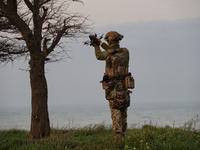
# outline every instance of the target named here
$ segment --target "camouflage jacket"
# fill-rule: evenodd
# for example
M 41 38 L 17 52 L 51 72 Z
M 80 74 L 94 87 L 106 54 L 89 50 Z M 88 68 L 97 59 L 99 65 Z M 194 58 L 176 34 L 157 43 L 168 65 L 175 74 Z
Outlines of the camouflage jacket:
M 102 52 L 98 46 L 95 47 L 95 54 L 97 59 L 100 60 L 105 60 L 106 62 L 106 67 L 105 72 L 110 78 L 106 82 L 102 81 L 103 89 L 105 89 L 105 96 L 107 100 L 109 100 L 112 105 L 111 106 L 112 109 L 124 109 L 130 106 L 130 94 L 129 96 L 130 91 L 125 88 L 124 76 L 127 76 L 128 72 L 129 54 L 128 50 L 125 48 L 121 48 L 120 49 L 119 44 L 111 45 L 113 46 L 108 46 L 107 44 L 103 43 L 101 46 L 105 51 Z M 117 60 L 117 69 L 115 69 L 113 62 Z M 120 57 L 120 59 L 119 60 L 117 55 L 123 55 L 126 57 Z M 122 61 L 123 66 L 121 68 L 120 64 Z M 112 52 L 117 51 L 114 53 Z
M 118 43 L 111 46 L 109 46 L 105 43 L 104 43 L 100 46 L 106 51 L 101 51 L 99 46 L 96 46 L 95 49 L 95 54 L 97 59 L 100 60 L 105 60 L 106 62 L 106 68 L 111 68 L 112 66 L 112 64 L 110 58 L 107 57 L 111 54 L 110 53 L 109 50 L 113 50 L 120 49 L 119 46 L 119 44 Z M 129 52 L 126 48 L 126 51 L 128 54 L 127 67 L 129 63 Z

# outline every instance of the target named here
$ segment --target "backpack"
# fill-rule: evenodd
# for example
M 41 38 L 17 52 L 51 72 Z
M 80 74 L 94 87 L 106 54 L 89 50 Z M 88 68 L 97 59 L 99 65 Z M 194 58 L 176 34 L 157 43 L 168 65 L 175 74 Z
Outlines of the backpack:
M 108 61 L 109 60 L 111 64 L 111 67 L 106 67 L 106 74 L 110 77 L 124 77 L 128 75 L 128 67 L 129 57 L 129 53 L 127 49 L 125 48 L 119 48 L 115 50 L 111 49 L 109 49 L 108 52 L 110 53 L 107 58 L 106 61 Z

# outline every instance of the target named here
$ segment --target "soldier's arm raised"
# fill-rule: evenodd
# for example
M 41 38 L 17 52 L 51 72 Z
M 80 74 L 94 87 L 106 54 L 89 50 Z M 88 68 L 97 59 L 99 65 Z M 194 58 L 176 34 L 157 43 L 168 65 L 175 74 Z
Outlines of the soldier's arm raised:
M 109 48 L 109 46 L 105 43 L 101 42 L 100 45 L 103 49 L 107 51 Z
M 97 59 L 100 60 L 106 60 L 106 59 L 109 54 L 109 52 L 107 51 L 102 51 L 104 52 L 101 51 L 99 46 L 95 46 L 95 54 Z

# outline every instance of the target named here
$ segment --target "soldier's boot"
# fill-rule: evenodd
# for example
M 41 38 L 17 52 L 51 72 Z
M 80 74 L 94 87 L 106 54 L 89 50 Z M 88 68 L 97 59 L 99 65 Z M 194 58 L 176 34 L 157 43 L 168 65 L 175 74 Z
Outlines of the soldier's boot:
M 116 132 L 115 134 L 114 141 L 117 142 L 123 137 L 123 134 L 120 132 Z

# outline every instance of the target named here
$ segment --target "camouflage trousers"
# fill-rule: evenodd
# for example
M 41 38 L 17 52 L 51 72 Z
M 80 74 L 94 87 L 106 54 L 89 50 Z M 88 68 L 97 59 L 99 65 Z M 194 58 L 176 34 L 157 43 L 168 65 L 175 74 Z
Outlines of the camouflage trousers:
M 112 106 L 111 108 L 113 101 L 114 100 L 109 100 L 109 104 L 111 112 L 112 123 L 113 125 L 113 129 L 116 135 L 119 134 L 123 135 L 121 136 L 125 135 L 127 127 L 127 108 L 125 109 L 112 109 Z

